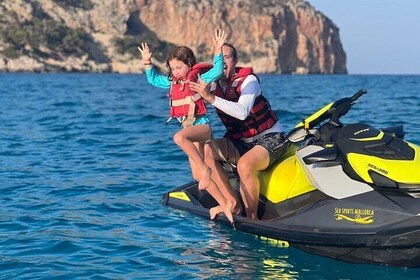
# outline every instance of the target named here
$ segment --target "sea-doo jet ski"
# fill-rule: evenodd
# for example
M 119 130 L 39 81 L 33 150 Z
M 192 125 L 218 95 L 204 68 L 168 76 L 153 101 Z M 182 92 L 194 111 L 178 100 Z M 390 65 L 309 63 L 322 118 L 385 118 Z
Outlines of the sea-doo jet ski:
M 339 120 L 366 91 L 361 90 L 351 97 L 340 99 L 324 107 L 311 116 L 305 119 L 289 132 L 283 144 L 284 154 L 276 166 L 260 174 L 261 187 L 258 212 L 259 220 L 252 220 L 240 215 L 234 215 L 236 229 L 248 233 L 309 252 L 345 261 L 360 263 L 371 263 L 407 267 L 420 267 L 420 147 L 404 140 L 404 131 L 402 125 L 383 129 L 377 129 L 369 125 L 360 123 L 344 125 Z M 198 182 L 191 182 L 163 195 L 162 203 L 180 209 L 208 217 L 210 208 L 217 205 L 216 201 L 205 191 L 198 190 Z M 230 179 L 232 187 L 239 193 L 238 177 L 231 172 Z M 219 222 L 229 223 L 225 216 L 221 214 L 215 219 Z

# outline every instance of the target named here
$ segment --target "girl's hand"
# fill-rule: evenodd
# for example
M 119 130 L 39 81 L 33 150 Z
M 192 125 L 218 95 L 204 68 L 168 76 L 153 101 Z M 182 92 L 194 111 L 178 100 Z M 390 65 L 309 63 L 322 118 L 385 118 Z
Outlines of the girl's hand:
M 222 47 L 225 42 L 226 36 L 227 36 L 225 32 L 222 30 L 217 29 L 214 34 L 213 43 L 215 50 L 215 52 L 218 52 Z
M 148 43 L 141 43 L 141 45 L 137 47 L 140 52 L 142 57 L 143 64 L 146 65 L 151 65 L 151 61 L 152 53 L 151 53 L 147 44 Z

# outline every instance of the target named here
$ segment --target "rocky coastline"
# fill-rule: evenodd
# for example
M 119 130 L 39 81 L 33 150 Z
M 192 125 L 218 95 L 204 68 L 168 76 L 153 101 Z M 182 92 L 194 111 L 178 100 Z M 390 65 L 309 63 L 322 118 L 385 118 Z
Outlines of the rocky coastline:
M 242 0 L 223 1 L 219 0 L 107 0 L 2 0 L 0 4 L 0 12 L 3 16 L 0 20 L 0 72 L 55 72 L 142 73 L 144 70 L 139 60 L 139 55 L 136 47 L 142 41 L 148 42 L 154 54 L 154 63 L 163 70 L 166 55 L 174 45 L 186 45 L 191 47 L 200 61 L 211 61 L 210 36 L 215 28 L 221 27 L 229 33 L 229 42 L 234 43 L 240 51 L 240 65 L 251 65 L 257 73 L 301 74 L 347 74 L 346 55 L 340 39 L 338 27 L 322 13 L 314 9 L 308 2 L 301 0 L 266 0 L 262 1 Z

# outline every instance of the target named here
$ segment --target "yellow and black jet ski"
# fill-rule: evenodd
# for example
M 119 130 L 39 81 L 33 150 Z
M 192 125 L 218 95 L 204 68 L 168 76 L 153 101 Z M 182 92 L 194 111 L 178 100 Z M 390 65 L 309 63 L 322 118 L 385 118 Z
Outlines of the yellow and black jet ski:
M 259 220 L 248 219 L 243 215 L 234 216 L 236 229 L 313 253 L 345 261 L 360 263 L 372 263 L 395 266 L 410 267 L 420 267 L 420 147 L 404 140 L 404 131 L 402 125 L 384 129 L 377 129 L 369 125 L 360 123 L 345 125 L 340 122 L 340 117 L 345 115 L 359 97 L 366 93 L 364 89 L 354 95 L 329 104 L 297 125 L 288 135 L 283 144 L 284 154 L 276 166 L 261 173 L 260 201 L 258 211 Z M 198 191 L 198 182 L 191 182 L 163 195 L 162 203 L 180 209 L 208 217 L 210 208 L 218 203 L 205 191 Z M 232 187 L 239 193 L 239 185 L 237 177 L 233 172 L 230 177 Z M 216 220 L 228 224 L 228 220 L 221 214 Z

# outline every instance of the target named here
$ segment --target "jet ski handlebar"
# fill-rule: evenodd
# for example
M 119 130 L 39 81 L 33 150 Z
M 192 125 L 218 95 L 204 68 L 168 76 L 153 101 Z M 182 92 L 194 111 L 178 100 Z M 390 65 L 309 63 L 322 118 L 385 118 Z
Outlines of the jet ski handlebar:
M 355 94 L 351 97 L 343 98 L 335 102 L 330 110 L 335 109 L 330 117 L 329 123 L 334 126 L 339 127 L 343 126 L 339 120 L 342 116 L 344 116 L 349 111 L 351 107 L 357 100 L 359 98 L 368 92 L 364 89 L 361 89 Z
M 321 125 L 322 122 L 328 119 L 328 123 L 333 127 L 341 127 L 342 123 L 338 120 L 346 114 L 350 109 L 353 104 L 363 95 L 367 93 L 366 89 L 361 89 L 356 93 L 350 97 L 341 98 L 333 103 L 329 108 L 322 112 L 322 108 L 320 114 L 315 113 L 316 117 L 312 118 L 312 116 L 308 118 L 309 122 L 305 119 L 295 128 L 290 131 L 287 136 L 287 139 L 291 142 L 295 143 L 304 141 L 311 138 L 319 139 L 319 132 L 316 126 Z
M 363 95 L 367 93 L 368 92 L 364 89 L 362 89 L 360 90 L 350 98 L 350 99 L 352 103 L 356 101 L 358 99 Z

